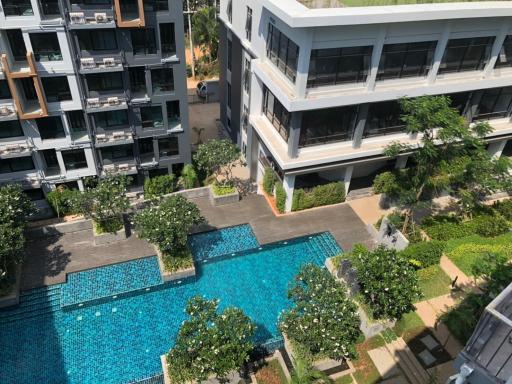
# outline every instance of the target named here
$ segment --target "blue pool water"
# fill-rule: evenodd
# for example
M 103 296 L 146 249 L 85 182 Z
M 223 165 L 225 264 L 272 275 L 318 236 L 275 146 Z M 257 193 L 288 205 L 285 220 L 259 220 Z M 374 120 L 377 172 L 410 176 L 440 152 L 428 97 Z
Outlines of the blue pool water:
M 208 298 L 220 298 L 220 307 L 235 306 L 242 308 L 257 324 L 256 343 L 262 343 L 281 338 L 276 325 L 279 313 L 290 305 L 286 295 L 288 285 L 301 266 L 306 263 L 324 264 L 324 259 L 341 251 L 331 236 L 325 233 L 282 243 L 261 247 L 232 258 L 219 258 L 198 265 L 198 277 L 195 281 L 147 288 L 151 290 L 100 303 L 96 302 L 80 308 L 62 309 L 60 305 L 62 286 L 57 285 L 23 293 L 20 306 L 0 311 L 0 384 L 48 383 L 93 384 L 127 383 L 161 373 L 160 355 L 165 353 L 172 347 L 180 325 L 186 318 L 183 310 L 189 298 L 195 295 L 202 295 Z

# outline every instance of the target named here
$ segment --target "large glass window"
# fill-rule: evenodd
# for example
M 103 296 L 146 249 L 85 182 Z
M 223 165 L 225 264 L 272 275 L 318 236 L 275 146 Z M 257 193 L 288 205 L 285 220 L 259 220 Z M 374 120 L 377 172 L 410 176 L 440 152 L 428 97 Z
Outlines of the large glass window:
M 161 68 L 159 69 L 155 69 L 151 70 L 151 74 L 153 93 L 161 93 L 170 92 L 174 91 L 174 83 L 173 72 L 172 68 Z
M 162 110 L 161 106 L 151 106 L 149 107 L 141 107 L 141 119 L 143 128 L 162 128 L 164 125 L 163 119 Z
M 62 120 L 60 116 L 53 116 L 49 117 L 40 118 L 36 119 L 38 129 L 42 140 L 64 138 L 65 136 L 65 132 L 63 127 Z
M 445 73 L 476 70 L 482 70 L 488 62 L 495 37 L 491 36 L 492 37 L 481 37 L 473 38 L 453 39 L 449 40 L 440 65 L 439 73 Z
M 70 111 L 66 112 L 67 118 L 68 118 L 68 122 L 70 127 L 73 132 L 79 132 L 86 131 L 86 125 L 83 112 L 80 110 L 76 110 L 74 111 Z
M 128 114 L 126 110 L 117 110 L 113 111 L 100 112 L 93 114 L 96 128 L 109 129 L 117 128 L 123 126 L 128 126 Z
M 232 22 L 232 0 L 228 0 L 226 11 L 228 18 L 228 20 L 231 24 Z
M 91 74 L 86 76 L 87 84 L 89 92 L 95 92 L 116 91 L 123 92 L 124 87 L 122 73 L 120 72 L 113 73 L 105 73 Z
M 35 169 L 35 166 L 31 156 L 22 157 L 7 159 L 0 159 L 0 173 L 6 173 L 26 171 Z
M 88 167 L 86 157 L 83 149 L 78 149 L 74 150 L 67 150 L 61 152 L 65 166 L 67 170 L 73 170 L 80 169 Z
M 435 50 L 437 43 L 436 41 L 431 41 L 427 42 L 410 43 L 398 44 L 390 44 L 384 45 L 380 61 L 377 78 L 379 80 L 399 78 L 426 76 L 431 67 Z
M 45 95 L 48 102 L 56 102 L 61 101 L 72 100 L 72 96 L 70 90 L 68 80 L 66 76 L 57 76 L 53 77 L 45 77 L 41 78 L 42 86 L 44 90 Z
M 288 141 L 290 126 L 291 118 L 291 114 L 286 110 L 275 96 L 267 89 L 265 89 L 264 96 L 263 111 L 266 116 L 284 140 Z
M 505 67 L 512 66 L 512 35 L 508 35 L 505 39 L 502 47 L 496 61 L 495 67 Z
M 11 99 L 12 97 L 8 84 L 7 80 L 0 80 L 0 99 Z
M 168 11 L 168 0 L 144 0 L 144 10 L 147 11 Z
M 180 121 L 180 104 L 179 100 L 174 100 L 172 101 L 167 101 L 166 103 L 167 111 L 167 115 L 168 121 L 172 122 L 173 121 Z
M 451 102 L 451 107 L 454 108 L 462 115 L 466 112 L 468 101 L 470 100 L 471 96 L 471 92 L 462 92 L 458 93 L 455 93 L 446 95 L 450 98 Z
M 26 100 L 37 100 L 38 96 L 35 88 L 33 79 L 31 78 L 26 77 L 24 78 L 20 78 L 19 81 L 21 85 L 21 89 L 22 89 Z
M 63 59 L 57 35 L 57 33 L 53 32 L 49 32 L 47 33 L 31 33 L 30 36 L 31 43 L 35 58 L 36 61 L 62 61 Z
M 505 87 L 503 88 L 499 88 L 487 89 L 484 91 L 475 114 L 474 119 L 485 119 L 500 118 L 508 116 L 512 101 L 512 87 Z
M 2 5 L 3 11 L 6 16 L 33 16 L 33 11 L 30 0 L 2 0 Z
M 311 54 L 308 78 L 308 87 L 314 87 L 347 83 L 356 83 L 366 81 L 370 66 L 373 46 L 362 46 L 360 47 L 351 47 L 328 49 L 320 49 L 312 50 Z
M 40 4 L 42 13 L 46 16 L 49 16 L 60 15 L 60 13 L 59 0 L 40 0 L 39 2 Z
M 131 40 L 132 50 L 134 55 L 141 55 L 156 54 L 157 47 L 156 44 L 155 32 L 154 28 L 144 28 L 142 29 L 133 29 L 130 31 L 131 35 Z
M 164 138 L 158 140 L 158 144 L 159 152 L 160 157 L 166 157 L 175 156 L 179 155 L 179 143 L 178 138 L 173 136 L 173 137 Z
M 230 39 L 228 39 L 227 44 L 227 68 L 230 72 L 232 69 L 232 40 Z
M 401 109 L 398 101 L 394 100 L 394 101 L 375 103 L 370 105 L 368 115 L 366 126 L 364 132 L 364 137 L 369 137 L 401 132 L 405 128 L 405 124 L 401 119 Z
M 124 160 L 131 160 L 134 158 L 133 149 L 133 144 L 127 144 L 125 145 L 121 145 L 101 148 L 100 150 L 102 159 L 104 164 L 111 164 L 114 162 Z
M 77 36 L 79 44 L 80 49 L 86 51 L 113 51 L 118 50 L 118 47 L 115 30 L 96 30 L 92 30 L 82 31 L 77 31 Z
M 508 140 L 502 152 L 502 156 L 511 157 L 512 157 L 512 140 Z
M 303 113 L 302 121 L 299 144 L 300 147 L 350 140 L 352 136 L 353 129 L 357 115 L 357 106 L 344 107 L 309 111 Z
M 249 7 L 247 7 L 246 22 L 245 26 L 246 38 L 249 41 L 251 41 L 252 35 L 252 9 Z
M 20 122 L 17 120 L 11 120 L 13 121 L 8 121 L 0 122 L 0 139 L 4 139 L 7 138 L 24 136 L 24 135 Z
M 251 79 L 251 62 L 250 60 L 246 58 L 245 61 L 243 77 L 243 86 L 246 93 L 248 94 L 250 93 Z
M 160 38 L 161 48 L 162 54 L 167 55 L 172 55 L 176 54 L 175 30 L 174 23 L 161 23 L 160 26 Z
M 291 81 L 295 83 L 297 67 L 297 62 L 299 54 L 299 47 L 272 24 L 269 24 L 267 40 L 267 56 Z
M 20 29 L 7 29 L 6 33 L 10 48 L 15 61 L 22 61 L 26 60 L 26 53 L 27 55 L 26 47 L 24 42 L 22 33 Z M 5 4 L 4 6 L 4 12 L 5 10 Z
M 135 93 L 146 94 L 146 88 L 145 67 L 129 67 L 130 90 Z

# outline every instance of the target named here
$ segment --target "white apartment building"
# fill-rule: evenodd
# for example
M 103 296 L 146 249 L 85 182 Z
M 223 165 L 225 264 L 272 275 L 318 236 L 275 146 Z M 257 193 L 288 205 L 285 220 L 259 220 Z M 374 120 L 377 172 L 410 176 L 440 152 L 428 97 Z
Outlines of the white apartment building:
M 383 155 L 384 148 L 393 141 L 416 143 L 419 138 L 404 133 L 404 126 L 400 119 L 399 98 L 426 95 L 449 95 L 455 107 L 470 121 L 488 120 L 495 130 L 487 137 L 489 151 L 495 156 L 512 156 L 512 1 L 507 1 L 344 7 L 341 0 L 221 0 L 220 12 L 221 26 L 221 122 L 240 146 L 250 168 L 252 178 L 260 182 L 265 167 L 272 166 L 283 182 L 287 195 L 286 210 L 291 209 L 294 188 L 309 187 L 330 181 L 343 181 L 350 198 L 367 193 L 376 174 L 385 170 L 407 166 L 407 154 L 391 160 Z
M 190 162 L 190 152 L 182 5 L 179 0 L 0 0 L 0 56 L 0 183 L 19 182 L 40 208 L 48 208 L 44 200 L 44 194 L 62 184 L 83 190 L 83 178 L 90 176 L 102 176 L 108 173 L 131 174 L 135 187 L 142 185 L 145 177 L 173 172 L 179 173 L 184 163 Z

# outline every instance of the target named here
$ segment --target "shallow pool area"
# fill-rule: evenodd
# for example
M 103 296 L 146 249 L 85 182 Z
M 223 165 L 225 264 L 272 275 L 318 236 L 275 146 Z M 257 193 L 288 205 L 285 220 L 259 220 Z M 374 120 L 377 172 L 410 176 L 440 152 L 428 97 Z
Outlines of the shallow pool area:
M 160 356 L 171 348 L 181 324 L 186 318 L 183 310 L 189 298 L 196 295 L 220 299 L 220 307 L 239 306 L 258 326 L 255 342 L 259 344 L 279 344 L 282 339 L 277 327 L 278 315 L 290 305 L 286 294 L 289 283 L 303 264 L 310 263 L 323 264 L 325 259 L 342 251 L 328 232 L 264 246 L 249 242 L 255 248 L 242 250 L 229 248 L 229 243 L 240 244 L 234 237 L 225 233 L 203 234 L 199 243 L 216 240 L 216 244 L 198 244 L 198 249 L 206 249 L 197 262 L 197 278 L 173 284 L 155 284 L 155 258 L 150 258 L 142 264 L 123 263 L 104 271 L 100 268 L 80 273 L 78 287 L 83 285 L 89 271 L 95 284 L 84 284 L 90 288 L 84 296 L 73 294 L 65 284 L 23 292 L 19 306 L 0 310 L 0 380 L 2 384 L 49 383 L 92 384 L 129 383 L 162 374 Z M 127 294 L 124 287 L 111 283 L 111 276 L 117 273 L 120 279 L 125 273 L 131 273 L 129 283 L 136 289 Z M 142 265 L 147 281 L 134 283 L 133 278 Z M 249 228 L 220 230 L 250 236 Z M 63 292 L 71 298 L 72 306 L 62 308 Z M 100 300 L 90 301 L 91 296 L 113 294 Z M 125 292 L 120 296 L 114 292 Z M 84 298 L 84 303 L 76 304 Z

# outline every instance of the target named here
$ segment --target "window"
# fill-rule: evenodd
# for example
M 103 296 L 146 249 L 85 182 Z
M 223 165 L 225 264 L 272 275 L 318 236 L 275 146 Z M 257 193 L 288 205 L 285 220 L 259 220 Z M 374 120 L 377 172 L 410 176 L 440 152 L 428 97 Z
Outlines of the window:
M 475 114 L 474 119 L 485 119 L 500 118 L 508 116 L 512 100 L 512 87 L 500 88 L 486 89 L 483 93 Z
M 43 87 L 47 102 L 56 102 L 61 101 L 72 100 L 72 96 L 70 90 L 68 80 L 66 76 L 57 76 L 55 77 L 45 77 L 41 78 L 42 86 Z
M 7 159 L 0 159 L 0 173 L 6 173 L 26 171 L 35 169 L 35 166 L 31 156 L 22 157 Z
M 8 121 L 0 122 L 0 139 L 4 139 L 7 138 L 24 136 L 24 135 L 20 122 L 17 120 L 11 120 L 13 121 Z
M 159 69 L 155 69 L 151 70 L 151 74 L 152 82 L 153 93 L 159 93 L 170 92 L 174 91 L 174 85 L 173 72 L 172 68 L 163 68 Z
M 247 106 L 245 105 L 243 105 L 243 110 L 241 122 L 242 128 L 244 132 L 247 132 L 247 130 L 249 122 L 249 111 Z
M 33 33 L 29 35 L 34 55 L 36 61 L 62 61 L 63 59 L 57 35 L 57 33 L 53 32 L 47 33 Z
M 426 76 L 431 67 L 435 50 L 437 43 L 436 41 L 431 41 L 427 42 L 412 43 L 396 44 L 390 44 L 384 45 L 380 61 L 377 77 L 378 80 L 401 78 Z
M 55 149 L 47 149 L 42 151 L 43 158 L 45 163 L 46 164 L 45 169 L 58 169 L 60 174 L 60 167 L 58 162 L 57 155 Z
M 122 0 L 124 1 L 120 1 L 120 8 L 123 20 L 124 19 L 135 19 L 139 17 L 138 1 L 136 0 Z
M 33 11 L 30 0 L 2 0 L 2 7 L 4 12 L 6 16 L 33 16 Z
M 439 73 L 445 73 L 478 70 L 482 70 L 488 62 L 495 37 L 479 37 L 477 38 L 473 38 L 455 39 L 449 40 L 440 65 Z
M 31 78 L 20 78 L 19 81 L 21 85 L 22 90 L 26 100 L 38 100 L 37 92 L 36 92 L 33 79 Z
M 168 0 L 144 0 L 144 10 L 147 11 L 168 11 Z
M 505 67 L 512 66 L 512 35 L 508 35 L 505 39 L 505 40 L 496 61 L 495 67 Z
M 446 95 L 451 99 L 451 107 L 455 109 L 462 115 L 466 112 L 467 104 L 471 97 L 471 92 L 461 92 L 459 93 L 450 94 Z
M 64 138 L 65 136 L 65 132 L 62 123 L 61 116 L 54 116 L 41 118 L 36 119 L 38 129 L 42 140 Z
M 80 169 L 88 167 L 86 157 L 83 149 L 76 149 L 78 150 L 73 150 L 61 151 L 64 163 L 67 170 L 73 170 Z
M 232 69 L 232 40 L 228 39 L 227 44 L 227 68 L 230 72 Z
M 0 80 L 0 99 L 11 99 L 12 97 L 8 84 L 7 80 Z
M 45 198 L 44 194 L 41 188 L 34 188 L 36 189 L 23 190 L 23 192 L 31 201 L 44 200 Z
M 76 111 L 72 111 L 66 112 L 66 113 L 68 120 L 68 122 L 70 127 L 73 132 L 79 132 L 86 131 L 86 125 L 84 117 L 83 112 L 79 110 L 74 110 Z
M 160 38 L 161 50 L 162 54 L 167 55 L 175 55 L 176 53 L 175 30 L 174 23 L 164 23 L 160 25 Z
M 159 155 L 160 157 L 164 157 L 175 156 L 179 155 L 179 145 L 178 138 L 176 137 L 169 137 L 167 138 L 159 139 L 158 141 Z
M 322 49 L 312 50 L 311 55 L 308 78 L 308 87 L 314 87 L 347 83 L 352 83 L 365 82 L 370 68 L 373 46 L 362 46 L 360 47 L 351 47 L 328 49 Z
M 398 101 L 394 100 L 393 101 L 383 102 L 371 104 L 369 108 L 368 116 L 364 133 L 364 137 L 370 137 L 383 135 L 401 132 L 405 126 L 401 119 L 401 109 Z
M 100 149 L 102 159 L 104 164 L 110 164 L 117 161 L 122 160 L 130 159 L 131 161 L 134 157 L 133 150 L 133 144 L 127 144 L 125 145 L 113 146 L 109 147 L 105 147 Z
M 91 74 L 86 76 L 87 85 L 89 92 L 95 92 L 116 91 L 123 92 L 124 87 L 123 83 L 122 72 L 116 72 L 114 73 L 105 73 Z
M 251 62 L 250 60 L 246 58 L 245 61 L 243 79 L 243 84 L 245 92 L 248 94 L 250 93 L 251 79 Z
M 174 100 L 172 101 L 168 101 L 166 102 L 167 112 L 167 117 L 169 122 L 181 121 L 180 114 L 180 104 L 179 100 Z
M 273 25 L 269 24 L 267 40 L 267 56 L 278 68 L 281 71 L 293 82 L 295 82 L 297 67 L 297 62 L 299 54 L 299 49 L 297 45 L 289 39 Z
M 111 111 L 101 112 L 93 114 L 96 128 L 100 128 L 108 130 L 109 129 L 116 128 L 122 126 L 129 126 L 128 114 L 126 110 L 117 110 L 115 111 Z
M 227 105 L 231 110 L 232 104 L 232 88 L 230 83 L 227 83 Z
M 58 0 L 40 0 L 40 4 L 42 13 L 46 16 L 55 15 L 60 15 L 60 10 L 58 2 Z
M 162 110 L 161 106 L 151 106 L 149 107 L 141 107 L 141 119 L 143 128 L 162 128 L 164 125 L 163 119 Z
M 77 31 L 77 36 L 80 49 L 84 51 L 114 51 L 118 50 L 118 47 L 115 30 L 88 30 L 86 31 Z
M 249 41 L 251 41 L 252 33 L 252 9 L 249 7 L 247 7 L 246 23 L 245 25 L 246 39 Z
M 139 93 L 146 94 L 146 88 L 145 67 L 129 67 L 128 71 L 129 71 L 130 86 L 130 90 L 135 93 Z
M 12 54 L 15 61 L 22 61 L 26 60 L 26 56 L 27 52 L 22 33 L 20 29 L 8 29 L 6 31 L 7 37 Z M 5 11 L 5 4 L 4 9 Z
M 508 140 L 502 152 L 502 156 L 511 157 L 512 157 L 512 140 Z
M 308 111 L 303 113 L 301 130 L 300 133 L 299 146 L 303 147 L 328 143 L 333 142 L 337 142 L 351 140 L 354 127 L 357 115 L 357 106 L 346 106 L 348 107 L 333 108 L 329 109 Z
M 132 50 L 134 55 L 141 55 L 156 54 L 157 49 L 156 44 L 155 32 L 154 28 L 144 28 L 142 29 L 132 29 L 130 32 L 131 36 L 131 40 Z
M 227 6 L 227 10 L 226 10 L 229 22 L 232 23 L 232 0 L 228 0 Z
M 284 140 L 288 141 L 290 126 L 291 114 L 286 110 L 275 96 L 267 89 L 265 89 L 264 94 L 263 112 Z

